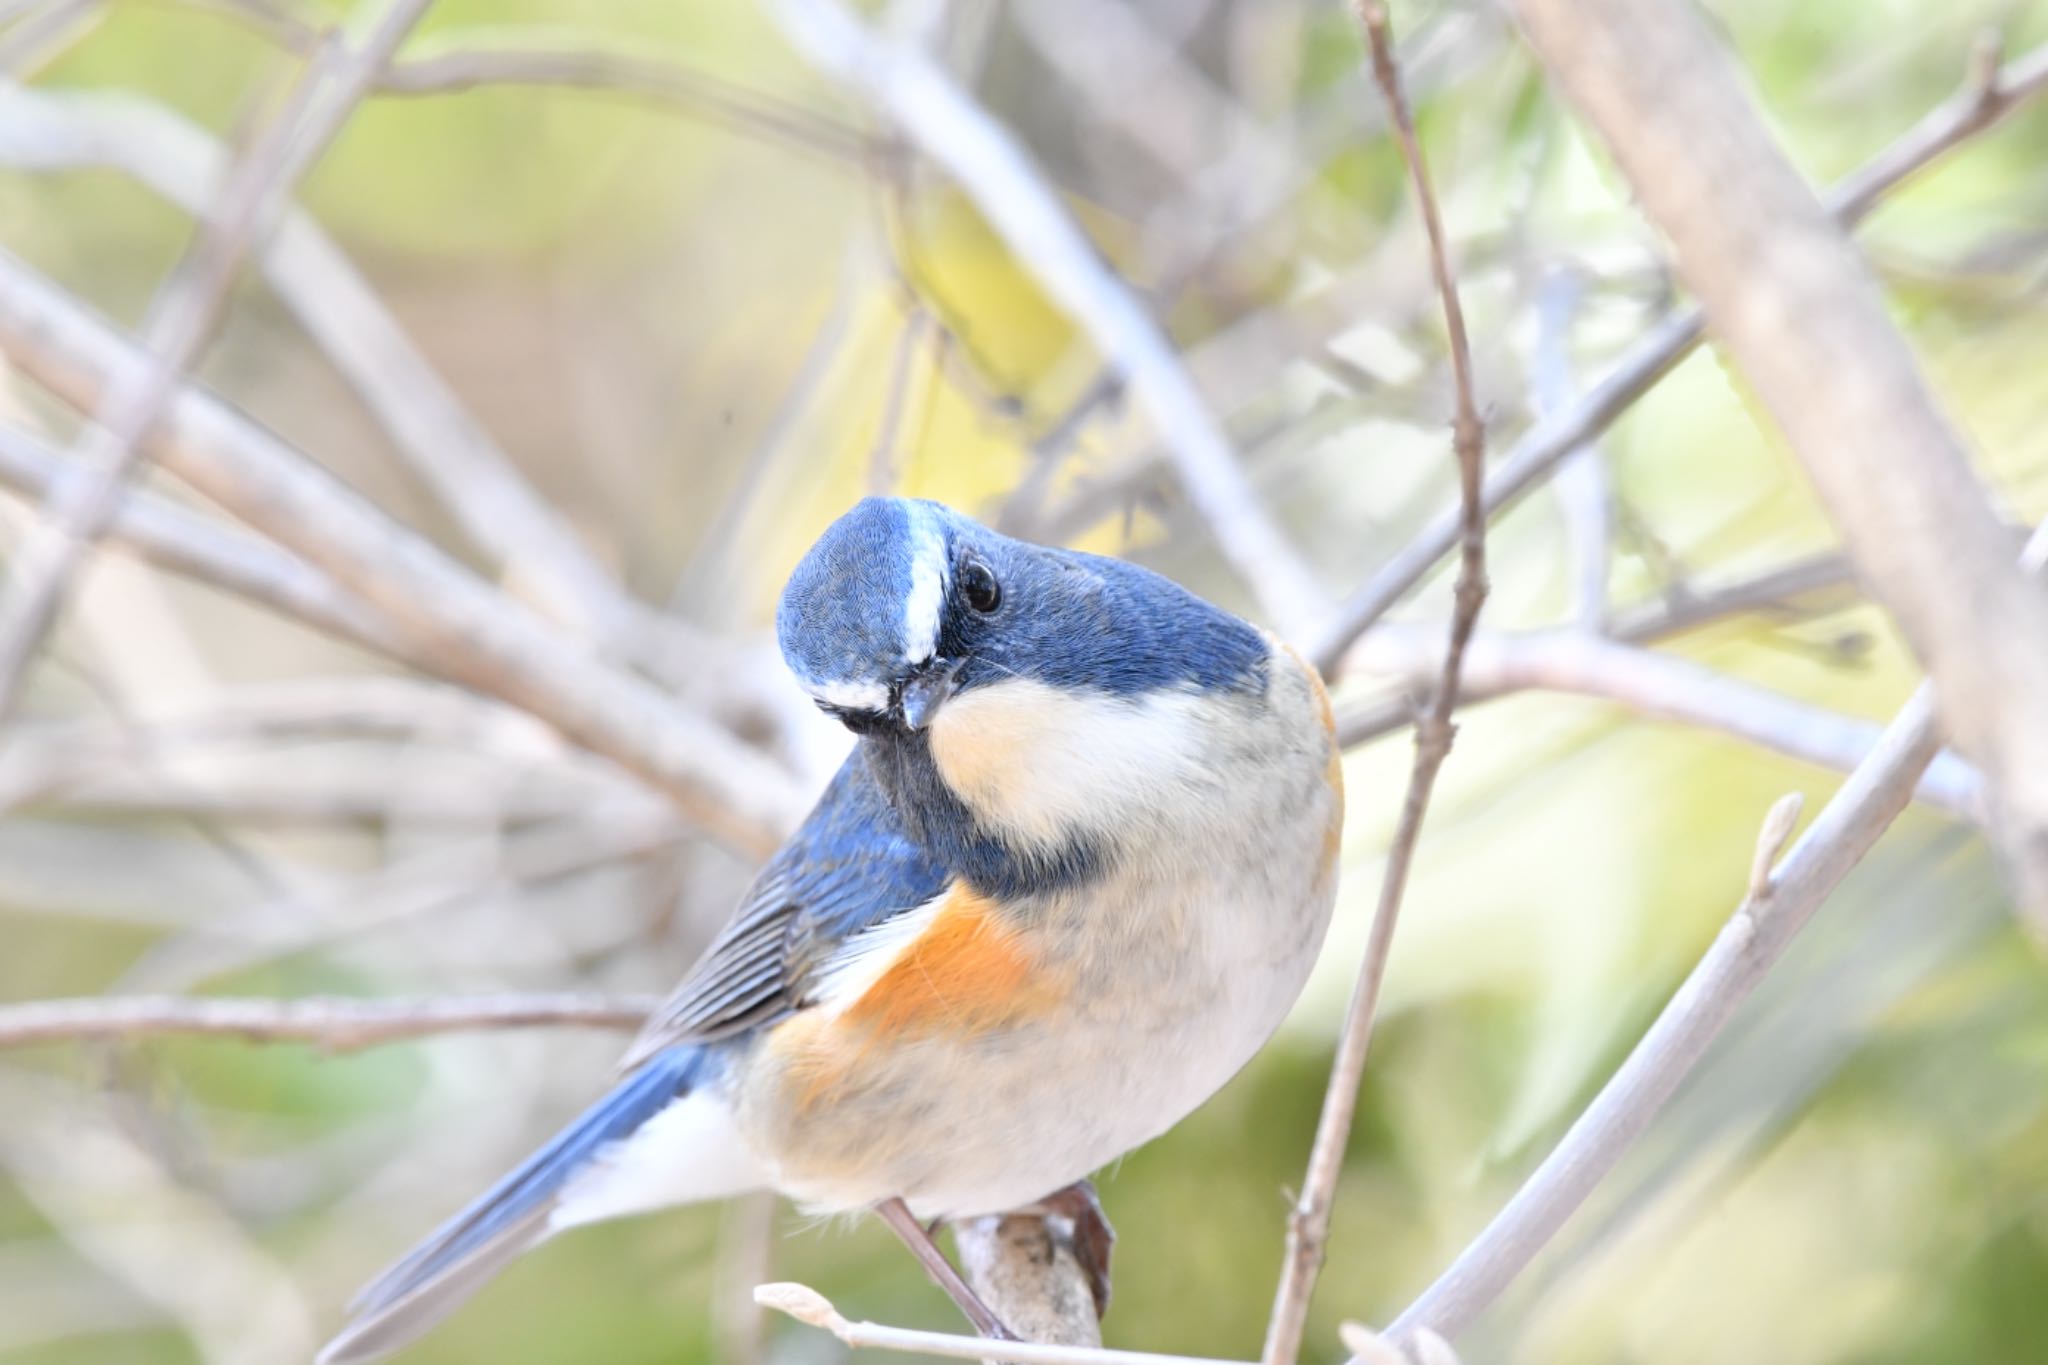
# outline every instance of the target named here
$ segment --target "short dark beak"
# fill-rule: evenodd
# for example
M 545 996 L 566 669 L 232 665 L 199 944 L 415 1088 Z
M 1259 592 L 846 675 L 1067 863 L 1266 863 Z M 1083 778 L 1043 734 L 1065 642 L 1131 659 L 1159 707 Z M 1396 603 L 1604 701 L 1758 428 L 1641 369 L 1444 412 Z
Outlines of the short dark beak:
M 911 731 L 920 731 L 926 728 L 941 706 L 953 695 L 964 660 L 935 659 L 902 685 L 897 706 L 904 725 Z

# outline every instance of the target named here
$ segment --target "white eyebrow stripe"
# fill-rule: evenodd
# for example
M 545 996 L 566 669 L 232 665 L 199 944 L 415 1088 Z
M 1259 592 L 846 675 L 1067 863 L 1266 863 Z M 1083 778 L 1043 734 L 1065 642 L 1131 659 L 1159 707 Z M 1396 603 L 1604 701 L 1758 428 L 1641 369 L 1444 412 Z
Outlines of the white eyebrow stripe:
M 905 663 L 918 664 L 934 656 L 949 573 L 944 532 L 936 516 L 927 508 L 917 503 L 906 507 L 911 565 L 910 587 L 906 597 L 903 635 Z
M 805 691 L 817 700 L 836 707 L 854 710 L 882 710 L 887 708 L 890 699 L 887 687 L 879 682 L 867 681 L 822 681 L 799 679 Z

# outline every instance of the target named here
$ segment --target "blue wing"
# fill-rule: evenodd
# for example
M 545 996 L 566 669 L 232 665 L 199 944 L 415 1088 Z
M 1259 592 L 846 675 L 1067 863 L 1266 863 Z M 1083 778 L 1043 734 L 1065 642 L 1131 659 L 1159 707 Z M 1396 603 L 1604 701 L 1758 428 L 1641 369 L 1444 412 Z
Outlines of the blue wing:
M 350 1305 L 350 1322 L 321 1352 L 317 1365 L 342 1365 L 374 1359 L 417 1338 L 516 1257 L 549 1235 L 548 1219 L 560 1190 L 601 1151 L 622 1140 L 690 1090 L 709 1059 L 703 1049 L 685 1048 L 651 1059 L 498 1183 L 441 1226 L 410 1253 L 362 1290 Z
M 944 891 L 949 872 L 910 838 L 869 772 L 864 748 L 855 748 L 804 823 L 759 875 L 736 913 L 674 993 L 653 1016 L 624 1061 L 631 1066 L 679 1043 L 715 1040 L 770 1023 L 804 1006 L 814 970 L 848 937 L 918 907 Z
M 521 1253 L 549 1235 L 551 1214 L 566 1186 L 604 1151 L 620 1143 L 697 1086 L 711 1084 L 718 1066 L 719 1043 L 802 1008 L 815 971 L 847 937 L 927 903 L 944 889 L 949 875 L 909 839 L 869 773 L 858 748 L 834 778 L 806 821 L 761 872 L 731 920 L 644 1031 L 625 1059 L 626 1073 L 614 1089 L 525 1162 L 368 1286 L 351 1306 L 351 1322 L 320 1355 L 321 1365 L 347 1365 L 379 1356 L 419 1336 Z

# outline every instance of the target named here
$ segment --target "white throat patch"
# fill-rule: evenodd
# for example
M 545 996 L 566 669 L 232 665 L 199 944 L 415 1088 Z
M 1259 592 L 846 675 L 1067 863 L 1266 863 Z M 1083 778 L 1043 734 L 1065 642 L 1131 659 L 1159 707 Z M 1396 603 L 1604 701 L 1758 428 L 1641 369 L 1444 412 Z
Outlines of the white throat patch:
M 911 569 L 910 589 L 906 597 L 903 634 L 906 664 L 920 664 L 931 658 L 936 651 L 941 616 L 950 575 L 944 531 L 940 520 L 928 507 L 914 503 L 907 506 Z
M 801 685 L 816 700 L 841 709 L 860 711 L 883 710 L 889 705 L 889 693 L 887 687 L 877 682 L 800 680 Z

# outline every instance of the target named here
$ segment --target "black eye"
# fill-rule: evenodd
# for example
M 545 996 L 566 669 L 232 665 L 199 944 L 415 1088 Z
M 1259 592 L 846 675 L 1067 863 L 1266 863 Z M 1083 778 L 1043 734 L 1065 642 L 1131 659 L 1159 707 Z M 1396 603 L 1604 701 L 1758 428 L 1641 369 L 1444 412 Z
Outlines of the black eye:
M 961 567 L 958 583 L 962 597 L 974 611 L 985 614 L 993 613 L 1001 606 L 1002 590 L 992 571 L 979 560 L 970 560 Z

